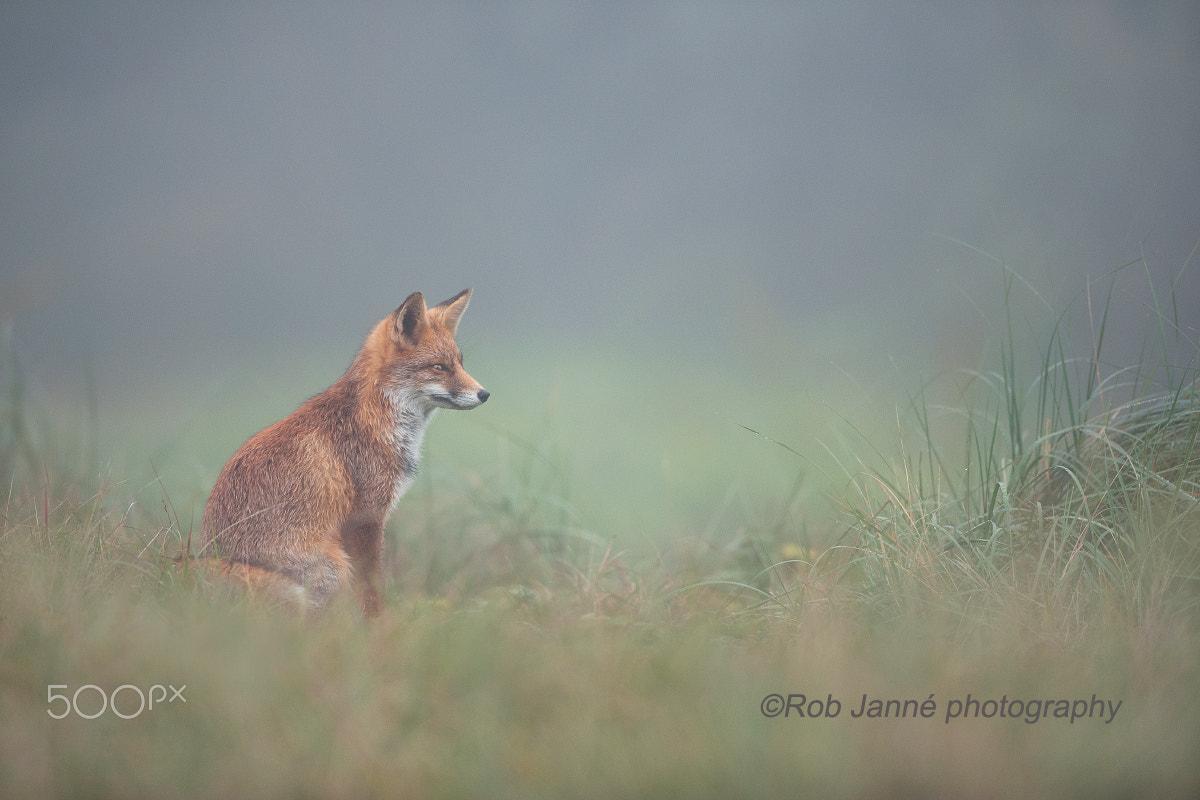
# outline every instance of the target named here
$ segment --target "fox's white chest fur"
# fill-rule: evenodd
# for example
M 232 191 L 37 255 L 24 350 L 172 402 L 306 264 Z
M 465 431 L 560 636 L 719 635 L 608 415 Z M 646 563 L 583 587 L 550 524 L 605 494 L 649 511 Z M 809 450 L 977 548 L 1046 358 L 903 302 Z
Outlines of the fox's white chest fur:
M 393 483 L 389 509 L 394 508 L 413 483 L 420 465 L 421 449 L 426 429 L 436 410 L 422 404 L 408 392 L 397 392 L 388 398 L 392 403 L 393 426 L 391 434 L 391 444 L 394 449 L 398 466 Z

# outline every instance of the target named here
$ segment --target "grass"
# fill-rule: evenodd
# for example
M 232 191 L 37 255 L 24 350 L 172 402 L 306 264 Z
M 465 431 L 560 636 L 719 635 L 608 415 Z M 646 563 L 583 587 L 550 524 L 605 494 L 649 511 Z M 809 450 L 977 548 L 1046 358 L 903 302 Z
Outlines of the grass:
M 726 508 L 736 536 L 709 531 L 667 535 L 648 554 L 620 548 L 573 503 L 568 457 L 550 441 L 499 436 L 497 457 L 485 470 L 427 469 L 390 526 L 389 601 L 383 615 L 366 625 L 346 597 L 306 622 L 177 572 L 168 564 L 192 524 L 162 482 L 130 486 L 99 475 L 91 449 L 62 446 L 80 435 L 41 418 L 12 359 L 0 408 L 0 472 L 8 489 L 0 529 L 0 793 L 17 797 L 1195 796 L 1200 789 L 1200 349 L 1165 323 L 1137 369 L 1105 374 L 1102 357 L 1108 304 L 1092 314 L 1094 347 L 1083 358 L 1070 357 L 1067 314 L 1055 315 L 1032 362 L 1022 360 L 1022 335 L 1011 311 L 997 370 L 946 375 L 916 392 L 899 422 L 896 447 L 866 434 L 854 449 L 829 445 L 838 520 L 815 520 L 802 479 L 765 513 Z M 161 704 L 129 721 L 106 711 L 95 718 L 52 719 L 48 692 L 93 686 L 181 687 L 186 701 Z M 853 715 L 866 700 L 933 702 L 930 717 Z M 841 704 L 837 717 L 768 717 L 761 710 L 769 694 L 811 710 Z M 1054 716 L 1093 699 L 1120 705 L 1113 716 Z M 978 716 L 947 718 L 954 701 L 981 703 Z M 777 448 L 798 469 L 809 465 L 799 446 Z M 1167 370 L 1169 343 L 1194 360 Z M 1021 701 L 1022 715 L 1000 717 L 999 702 Z M 89 715 L 100 707 L 93 688 L 78 696 Z M 120 710 L 136 711 L 136 697 L 122 692 Z

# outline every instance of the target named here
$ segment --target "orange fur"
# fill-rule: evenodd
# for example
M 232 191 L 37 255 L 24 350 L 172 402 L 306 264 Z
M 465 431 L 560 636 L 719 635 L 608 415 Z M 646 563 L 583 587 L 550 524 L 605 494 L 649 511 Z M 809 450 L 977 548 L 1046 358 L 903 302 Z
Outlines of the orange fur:
M 203 518 L 201 557 L 218 557 L 224 562 L 271 573 L 270 581 L 253 574 L 250 579 L 286 594 L 299 592 L 310 608 L 322 608 L 341 584 L 352 576 L 360 606 L 369 617 L 382 609 L 382 571 L 383 529 L 390 511 L 414 479 L 425 429 L 436 408 L 470 409 L 486 401 L 489 395 L 464 369 L 454 334 L 471 293 L 469 289 L 428 310 L 420 293 L 411 294 L 398 309 L 375 326 L 346 373 L 328 389 L 310 399 L 293 414 L 257 433 L 238 450 L 221 471 L 210 495 Z

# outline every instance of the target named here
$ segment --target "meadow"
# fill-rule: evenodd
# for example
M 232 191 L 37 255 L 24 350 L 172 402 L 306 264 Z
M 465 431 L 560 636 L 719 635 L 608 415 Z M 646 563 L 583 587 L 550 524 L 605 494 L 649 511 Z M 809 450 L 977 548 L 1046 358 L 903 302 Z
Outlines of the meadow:
M 1200 346 L 1172 323 L 1173 296 L 1164 296 L 1138 363 L 1114 369 L 1104 361 L 1108 295 L 1095 304 L 1088 346 L 1076 353 L 1064 308 L 1039 321 L 1034 342 L 1011 308 L 988 364 L 915 383 L 892 414 L 864 421 L 873 406 L 815 402 L 826 390 L 811 378 L 747 405 L 713 366 L 626 365 L 616 354 L 590 354 L 556 380 L 606 412 L 588 428 L 554 406 L 558 387 L 532 357 L 497 352 L 473 357 L 493 366 L 495 399 L 537 395 L 526 416 L 498 424 L 477 412 L 434 421 L 422 474 L 389 525 L 387 606 L 379 619 L 364 623 L 348 596 L 310 620 L 249 600 L 171 564 L 197 523 L 205 491 L 223 461 L 248 434 L 292 408 L 297 396 L 263 384 L 213 406 L 192 435 L 96 425 L 86 397 L 72 417 L 32 394 L 10 349 L 5 354 L 0 445 L 4 497 L 0 552 L 0 795 L 16 797 L 654 797 L 661 796 L 1196 797 L 1200 791 Z M 645 402 L 683 383 L 685 374 L 731 409 L 726 418 Z M 335 376 L 295 378 L 314 392 Z M 699 444 L 691 433 L 701 424 L 717 432 Z

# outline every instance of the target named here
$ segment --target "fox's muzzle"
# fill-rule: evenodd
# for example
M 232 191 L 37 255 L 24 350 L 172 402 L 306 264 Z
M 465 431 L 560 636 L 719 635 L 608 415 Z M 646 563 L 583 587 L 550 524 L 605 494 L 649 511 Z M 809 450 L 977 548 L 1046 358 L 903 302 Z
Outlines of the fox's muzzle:
M 443 407 L 458 410 L 467 410 L 475 408 L 485 402 L 490 396 L 490 392 L 481 388 L 478 392 L 470 393 L 444 393 L 434 394 L 431 398 L 435 404 Z

